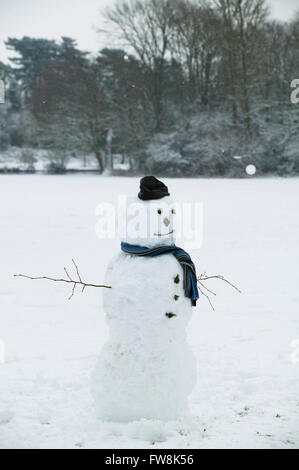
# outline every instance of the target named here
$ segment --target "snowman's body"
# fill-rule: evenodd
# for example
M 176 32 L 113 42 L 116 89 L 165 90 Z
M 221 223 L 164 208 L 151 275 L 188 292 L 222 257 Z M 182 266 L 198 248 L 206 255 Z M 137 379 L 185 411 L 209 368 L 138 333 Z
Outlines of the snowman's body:
M 177 259 L 171 254 L 165 254 L 154 257 L 143 257 L 120 253 L 111 262 L 107 270 L 105 283 L 114 287 L 104 292 L 104 307 L 109 328 L 109 338 L 102 351 L 92 378 L 92 391 L 98 416 L 102 419 L 116 421 L 129 421 L 144 418 L 150 419 L 173 420 L 189 415 L 188 397 L 196 381 L 196 365 L 194 357 L 188 346 L 186 339 L 186 327 L 191 317 L 191 303 L 189 298 L 185 297 L 183 285 L 183 271 Z M 138 239 L 140 246 L 153 246 L 173 243 L 173 234 L 153 240 Z M 126 241 L 137 243 L 135 239 L 127 237 Z M 167 205 L 171 207 L 171 199 Z

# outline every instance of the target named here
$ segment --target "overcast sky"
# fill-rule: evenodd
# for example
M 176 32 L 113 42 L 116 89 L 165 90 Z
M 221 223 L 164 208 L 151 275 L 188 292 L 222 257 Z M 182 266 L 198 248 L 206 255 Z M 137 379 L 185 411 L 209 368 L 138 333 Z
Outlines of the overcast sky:
M 62 35 L 71 37 L 76 39 L 80 48 L 87 51 L 95 52 L 108 45 L 114 47 L 108 34 L 106 37 L 100 36 L 96 33 L 95 28 L 99 26 L 101 17 L 100 12 L 105 6 L 112 3 L 112 0 L 0 0 L 0 60 L 6 63 L 8 57 L 12 53 L 5 49 L 4 41 L 9 37 L 13 37 L 20 38 L 26 35 L 31 37 L 53 39 L 59 39 Z M 295 11 L 299 9 L 299 0 L 268 0 L 272 12 L 270 16 L 283 20 L 287 20 L 293 16 Z

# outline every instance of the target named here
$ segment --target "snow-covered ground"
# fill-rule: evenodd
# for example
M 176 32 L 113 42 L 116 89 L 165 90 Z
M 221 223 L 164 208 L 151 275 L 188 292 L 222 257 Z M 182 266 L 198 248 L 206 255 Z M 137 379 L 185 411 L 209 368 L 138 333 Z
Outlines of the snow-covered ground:
M 36 172 L 43 173 L 49 173 L 49 165 L 53 163 L 61 167 L 61 161 L 59 165 L 59 158 L 53 159 L 53 155 L 49 155 L 48 151 L 44 149 L 35 149 L 27 148 L 22 150 L 22 148 L 12 146 L 4 151 L 0 151 L 0 172 L 26 172 L 31 166 Z M 70 152 L 66 157 L 64 163 L 64 169 L 67 171 L 78 171 L 82 172 L 87 171 L 98 171 L 99 167 L 94 155 L 91 154 L 87 155 L 73 156 Z M 114 154 L 113 159 L 113 169 L 127 171 L 130 167 L 128 162 L 122 162 L 123 157 L 119 154 Z M 33 162 L 29 166 L 28 157 L 32 158 Z M 27 163 L 23 160 L 27 157 Z M 50 172 L 53 172 L 53 168 Z
M 204 241 L 201 249 L 192 253 L 199 272 L 219 273 L 236 282 L 243 292 L 241 296 L 220 281 L 210 281 L 217 293 L 214 303 L 216 311 L 212 312 L 204 298 L 194 310 L 188 333 L 189 340 L 198 362 L 198 383 L 190 398 L 194 418 L 189 422 L 174 422 L 168 423 L 144 421 L 125 424 L 100 422 L 96 419 L 89 391 L 89 380 L 100 350 L 107 336 L 100 289 L 86 289 L 84 294 L 78 293 L 68 302 L 69 286 L 43 281 L 34 281 L 12 277 L 15 273 L 62 275 L 64 266 L 70 266 L 71 258 L 75 258 L 85 279 L 91 282 L 102 282 L 108 260 L 119 248 L 118 240 L 99 240 L 95 234 L 95 206 L 102 201 L 116 201 L 117 194 L 135 194 L 138 186 L 137 178 L 106 178 L 93 175 L 88 176 L 4 175 L 0 177 L 0 337 L 5 343 L 5 362 L 0 365 L 0 448 L 213 448 L 218 447 L 299 448 L 299 299 L 298 281 L 299 251 L 299 179 L 195 180 L 166 180 L 171 193 L 179 200 L 202 201 L 204 205 Z

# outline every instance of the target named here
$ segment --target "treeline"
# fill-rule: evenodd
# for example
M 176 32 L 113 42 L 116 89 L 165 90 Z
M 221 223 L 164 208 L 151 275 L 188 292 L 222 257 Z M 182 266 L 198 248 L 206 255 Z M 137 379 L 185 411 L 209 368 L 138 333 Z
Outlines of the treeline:
M 299 77 L 299 14 L 287 23 L 270 20 L 266 2 L 262 0 L 126 0 L 115 3 L 103 13 L 124 45 L 122 49 L 103 48 L 94 58 L 79 49 L 73 39 L 64 36 L 59 43 L 51 40 L 26 37 L 22 39 L 7 38 L 6 47 L 15 53 L 8 66 L 0 62 L 0 73 L 5 76 L 6 103 L 0 106 L 0 149 L 3 151 L 10 146 L 22 147 L 23 157 L 30 165 L 34 149 L 46 149 L 54 168 L 62 169 L 70 155 L 79 157 L 92 154 L 98 163 L 99 171 L 113 171 L 116 157 L 129 163 L 129 173 L 154 172 L 158 174 L 179 175 L 243 176 L 246 163 L 255 164 L 259 174 L 299 174 L 299 105 L 291 102 L 291 81 Z

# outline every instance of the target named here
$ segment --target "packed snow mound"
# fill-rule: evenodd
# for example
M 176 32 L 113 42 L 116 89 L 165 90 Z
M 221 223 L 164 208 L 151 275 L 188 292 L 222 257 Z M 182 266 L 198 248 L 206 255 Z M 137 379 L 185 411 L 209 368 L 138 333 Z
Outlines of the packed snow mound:
M 108 268 L 105 283 L 114 287 L 104 292 L 104 307 L 110 332 L 110 336 L 103 349 L 92 378 L 91 392 L 94 398 L 98 417 L 105 420 L 126 422 L 141 419 L 173 420 L 189 416 L 188 397 L 196 382 L 196 361 L 186 342 L 186 327 L 191 317 L 191 306 L 190 299 L 184 296 L 183 283 L 183 273 L 180 265 L 173 255 L 167 254 L 153 258 L 137 257 L 121 253 L 113 259 Z M 173 281 L 179 277 L 179 284 Z

